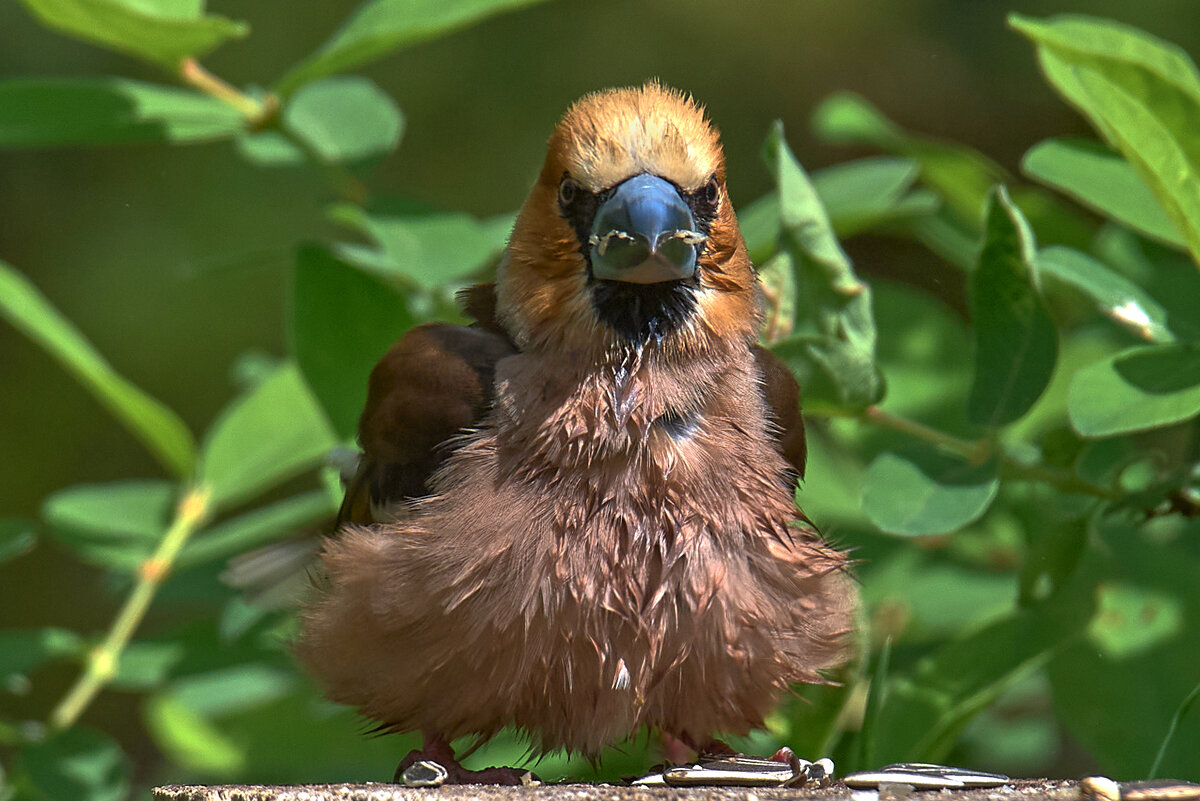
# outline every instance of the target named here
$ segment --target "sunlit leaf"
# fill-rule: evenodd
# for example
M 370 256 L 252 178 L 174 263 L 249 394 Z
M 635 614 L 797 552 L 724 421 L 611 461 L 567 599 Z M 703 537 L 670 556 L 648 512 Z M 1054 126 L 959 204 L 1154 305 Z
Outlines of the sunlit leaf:
M 381 275 L 398 278 L 409 284 L 429 289 L 445 285 L 479 271 L 487 261 L 504 247 L 509 227 L 478 220 L 465 213 L 389 214 L 369 213 L 356 206 L 344 205 L 335 208 L 332 214 L 335 220 L 359 231 L 373 239 L 380 249 L 374 266 Z
M 198 469 L 199 479 L 211 488 L 213 504 L 227 507 L 249 498 L 317 464 L 325 453 L 336 444 L 337 440 L 312 393 L 305 384 L 296 366 L 290 364 L 282 367 L 228 407 L 209 430 L 202 447 Z
M 71 323 L 57 311 L 25 277 L 7 264 L 0 262 L 0 316 L 42 347 L 76 378 L 168 468 L 178 475 L 187 475 L 194 458 L 194 442 L 186 426 L 174 412 L 139 389 L 118 374 Z
M 147 480 L 127 480 L 103 484 L 71 487 L 52 494 L 44 501 L 42 513 L 54 536 L 83 560 L 96 565 L 132 573 L 152 554 L 168 525 L 177 495 L 177 489 L 171 482 Z
M 1131 163 L 1152 190 L 1194 257 L 1200 264 L 1200 146 L 1194 133 L 1200 123 L 1200 76 L 1195 65 L 1180 48 L 1136 29 L 1115 22 L 1081 16 L 1062 16 L 1040 21 L 1013 14 L 1009 23 L 1038 46 L 1038 57 L 1047 80 Z
M 764 147 L 764 158 L 775 177 L 779 198 L 781 248 L 792 261 L 798 299 L 794 329 L 798 333 L 773 348 L 803 378 L 807 401 L 813 404 L 828 404 L 841 409 L 858 409 L 878 401 L 883 393 L 883 382 L 876 365 L 876 330 L 872 310 L 870 288 L 857 277 L 837 239 L 810 180 L 786 144 L 781 123 L 775 123 Z
M 1068 399 L 1068 410 L 1072 425 L 1081 435 L 1097 437 L 1147 429 L 1179 422 L 1200 414 L 1200 346 L 1175 344 L 1131 348 L 1078 371 L 1071 384 Z
M 315 156 L 318 161 L 334 163 L 359 161 L 388 153 L 396 148 L 403 132 L 404 120 L 402 113 L 389 96 L 370 80 L 356 76 L 330 78 L 303 87 L 287 100 L 280 124 L 288 130 L 288 136 L 275 130 L 247 134 L 237 141 L 241 153 L 256 163 L 273 165 L 302 163 Z M 309 152 L 297 146 L 289 136 L 303 140 Z
M 214 15 L 203 15 L 201 3 L 153 2 L 146 0 L 20 0 L 44 24 L 65 34 L 150 61 L 174 71 L 184 57 L 201 57 L 227 40 L 244 37 L 249 29 L 245 24 Z
M 297 675 L 267 665 L 251 663 L 179 678 L 171 685 L 171 695 L 191 710 L 209 717 L 216 717 L 249 709 L 259 705 L 266 704 L 285 696 L 296 686 Z
M 1106 657 L 1121 659 L 1148 651 L 1177 637 L 1183 627 L 1183 614 L 1179 600 L 1172 596 L 1144 589 L 1135 585 L 1122 583 L 1105 583 L 1097 588 L 1098 609 L 1088 629 L 1088 638 Z
M 292 341 L 295 358 L 305 378 L 324 408 L 340 438 L 349 438 L 354 432 L 366 401 L 368 378 L 374 366 L 387 350 L 414 322 L 404 297 L 374 277 L 335 258 L 322 248 L 307 246 L 298 251 L 293 275 L 291 319 Z
M 85 799 L 89 801 L 120 801 L 126 798 L 129 791 L 130 775 L 129 761 L 117 743 L 101 732 L 88 728 L 77 726 L 53 735 L 45 741 L 28 745 L 21 754 L 21 763 L 35 788 L 48 799 Z
M 499 13 L 532 5 L 541 0 L 366 0 L 317 52 L 286 74 L 279 83 L 278 90 L 286 95 L 301 85 L 325 76 L 349 70 L 402 48 L 428 40 Z
M 0 519 L 0 563 L 22 556 L 34 547 L 37 538 L 34 524 L 30 521 L 14 518 Z
M 1118 154 L 1097 143 L 1084 140 L 1051 139 L 1041 142 L 1026 153 L 1022 161 L 1022 170 L 1031 177 L 1065 193 L 1101 214 L 1131 227 L 1161 242 L 1182 247 L 1185 243 L 1148 186 L 1133 167 Z
M 1038 274 L 1042 279 L 1042 284 L 1057 281 L 1070 286 L 1088 296 L 1102 313 L 1141 338 L 1154 342 L 1171 342 L 1175 337 L 1167 328 L 1168 316 L 1166 310 L 1152 297 L 1136 284 L 1089 255 L 1071 248 L 1056 246 L 1039 250 L 1036 260 Z
M 920 173 L 920 164 L 910 159 L 883 157 L 862 159 L 822 169 L 812 174 L 812 182 L 837 234 L 844 237 L 892 222 L 931 213 L 938 208 L 939 202 L 936 196 L 927 191 L 908 193 Z
M 1001 186 L 994 194 L 988 208 L 984 245 L 977 268 L 971 276 L 971 304 L 975 336 L 975 374 L 968 401 L 968 413 L 973 422 L 994 426 L 1006 425 L 1024 415 L 1044 391 L 1052 376 L 1057 356 L 1057 338 L 1053 323 L 1038 292 L 1033 236 L 1023 216 Z
M 863 480 L 862 489 L 863 509 L 871 520 L 884 531 L 905 536 L 940 534 L 954 531 L 979 518 L 995 498 L 999 485 L 994 464 L 973 466 L 954 458 L 927 454 L 919 458 L 885 451 L 871 463 Z

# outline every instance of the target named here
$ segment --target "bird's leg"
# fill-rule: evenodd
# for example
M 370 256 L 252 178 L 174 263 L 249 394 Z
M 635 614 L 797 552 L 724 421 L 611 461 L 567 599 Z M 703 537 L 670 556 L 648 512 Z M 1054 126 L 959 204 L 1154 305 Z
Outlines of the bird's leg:
M 467 769 L 458 762 L 450 743 L 439 733 L 424 733 L 422 749 L 410 751 L 400 762 L 393 778 L 394 783 L 403 783 L 403 773 L 409 767 L 419 761 L 434 761 L 447 770 L 446 784 L 479 784 L 519 786 L 525 784 L 524 778 L 531 774 L 527 771 L 509 767 L 491 767 L 476 771 Z

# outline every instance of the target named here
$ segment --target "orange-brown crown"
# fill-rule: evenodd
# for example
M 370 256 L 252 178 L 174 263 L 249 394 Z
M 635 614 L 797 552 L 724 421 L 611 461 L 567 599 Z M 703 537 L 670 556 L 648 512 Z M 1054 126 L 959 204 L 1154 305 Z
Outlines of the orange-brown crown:
M 682 92 L 651 82 L 639 87 L 604 90 L 584 96 L 569 109 L 550 136 L 545 164 L 518 217 L 498 279 L 498 314 L 520 348 L 565 350 L 588 359 L 612 350 L 618 337 L 598 318 L 592 301 L 586 244 L 564 215 L 559 198 L 560 184 L 568 177 L 586 192 L 601 193 L 640 173 L 651 173 L 675 185 L 682 192 L 695 192 L 715 178 L 720 199 L 698 259 L 695 318 L 657 344 L 665 352 L 691 352 L 725 339 L 751 340 L 757 334 L 759 295 L 757 282 L 725 188 L 724 157 L 717 132 L 707 120 L 702 107 Z

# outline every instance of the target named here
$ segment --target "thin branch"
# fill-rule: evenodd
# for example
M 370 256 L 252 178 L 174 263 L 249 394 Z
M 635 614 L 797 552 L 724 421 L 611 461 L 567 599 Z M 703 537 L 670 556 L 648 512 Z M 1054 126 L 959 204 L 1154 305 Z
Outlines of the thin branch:
M 278 108 L 278 101 L 260 101 L 248 95 L 205 69 L 196 59 L 189 57 L 182 60 L 179 67 L 179 77 L 186 84 L 208 95 L 224 102 L 237 110 L 251 122 L 252 127 L 261 127 L 266 121 L 267 111 Z
M 52 729 L 61 730 L 71 727 L 101 689 L 109 683 L 117 673 L 121 654 L 144 618 L 161 584 L 173 568 L 176 558 L 190 536 L 206 522 L 211 512 L 209 490 L 205 486 L 187 490 L 177 507 L 174 519 L 153 555 L 140 565 L 137 583 L 118 614 L 104 640 L 89 652 L 84 670 L 75 683 L 51 713 L 49 723 Z

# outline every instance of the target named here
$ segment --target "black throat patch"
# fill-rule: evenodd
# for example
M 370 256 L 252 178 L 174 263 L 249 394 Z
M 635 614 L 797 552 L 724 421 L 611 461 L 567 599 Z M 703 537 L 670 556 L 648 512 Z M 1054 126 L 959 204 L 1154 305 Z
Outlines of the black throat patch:
M 593 279 L 590 283 L 594 307 L 598 317 L 624 339 L 638 344 L 662 339 L 686 323 L 697 307 L 695 278 L 652 284 L 640 284 L 618 281 Z

